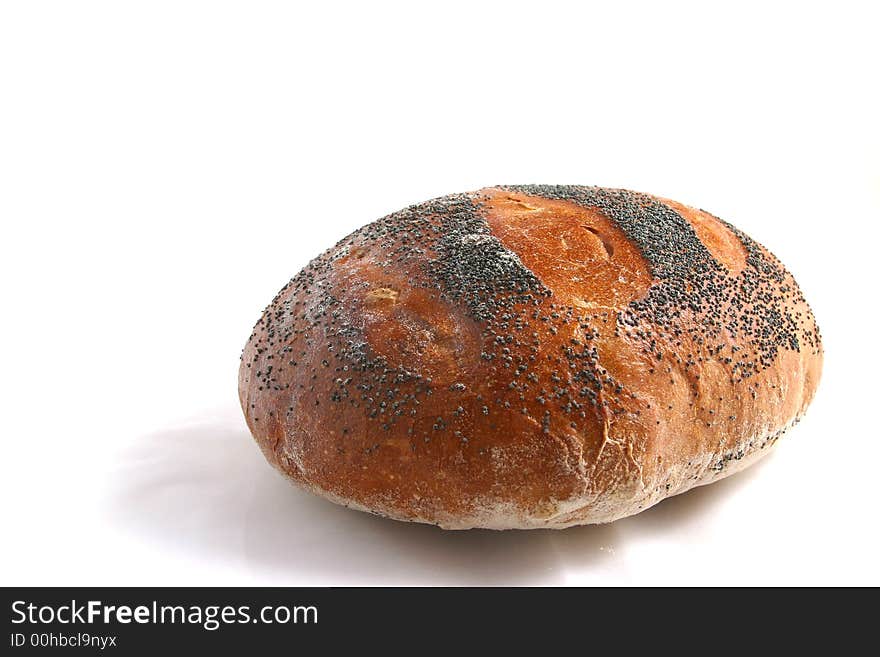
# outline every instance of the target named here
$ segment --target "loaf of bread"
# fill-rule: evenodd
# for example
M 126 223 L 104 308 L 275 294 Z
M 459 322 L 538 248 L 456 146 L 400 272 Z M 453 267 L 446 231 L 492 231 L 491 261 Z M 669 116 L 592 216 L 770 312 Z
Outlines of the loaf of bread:
M 774 256 L 735 227 L 702 210 L 641 193 L 593 186 L 498 186 L 435 199 L 386 216 L 358 230 L 312 261 L 279 292 L 258 322 L 242 354 L 238 391 L 248 426 L 269 462 L 301 487 L 346 506 L 401 520 L 436 524 L 445 528 L 557 528 L 607 522 L 641 511 L 670 496 L 733 474 L 761 458 L 803 414 L 816 389 L 822 368 L 822 343 L 814 317 L 793 278 Z

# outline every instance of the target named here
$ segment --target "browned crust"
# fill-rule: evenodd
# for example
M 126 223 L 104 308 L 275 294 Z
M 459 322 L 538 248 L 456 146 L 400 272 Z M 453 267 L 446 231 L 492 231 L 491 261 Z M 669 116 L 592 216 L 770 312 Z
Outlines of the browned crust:
M 268 460 L 298 484 L 341 503 L 391 517 L 457 528 L 559 527 L 612 520 L 637 512 L 667 497 L 735 472 L 760 457 L 803 412 L 813 396 L 821 372 L 822 346 L 811 312 L 790 275 L 766 250 L 708 213 L 646 195 L 595 188 L 493 188 L 439 199 L 393 214 L 352 234 L 314 261 L 279 293 L 258 323 L 243 353 L 238 389 L 249 427 Z M 680 242 L 666 243 L 662 232 L 642 232 L 641 221 L 667 221 Z M 696 274 L 669 258 L 670 245 L 681 250 Z M 700 303 L 688 296 L 696 287 Z

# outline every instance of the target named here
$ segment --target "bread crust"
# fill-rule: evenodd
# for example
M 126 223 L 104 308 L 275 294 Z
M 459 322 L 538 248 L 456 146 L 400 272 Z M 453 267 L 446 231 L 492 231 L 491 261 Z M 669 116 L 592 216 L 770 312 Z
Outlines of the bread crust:
M 814 395 L 823 364 L 821 338 L 813 316 L 793 278 L 769 252 L 729 224 L 705 212 L 672 201 L 630 191 L 578 186 L 509 186 L 443 197 L 396 212 L 356 231 L 310 263 L 278 293 L 259 320 L 243 351 L 238 390 L 248 426 L 269 462 L 297 484 L 341 504 L 401 520 L 431 523 L 446 528 L 556 528 L 611 521 L 637 512 L 671 496 L 730 475 L 760 458 L 801 416 Z

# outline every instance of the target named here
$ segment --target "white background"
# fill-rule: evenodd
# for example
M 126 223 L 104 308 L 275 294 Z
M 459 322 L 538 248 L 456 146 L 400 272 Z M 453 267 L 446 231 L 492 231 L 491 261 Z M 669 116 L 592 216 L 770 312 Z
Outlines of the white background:
M 154 2 L 5 2 L 0 9 L 0 198 L 2 289 L 2 584 L 880 584 L 876 498 L 880 443 L 877 427 L 877 254 L 880 184 L 877 23 L 867 2 L 690 4 L 605 2 L 458 3 Z M 242 420 L 236 393 L 239 352 L 264 305 L 307 260 L 362 224 L 416 201 L 493 184 L 536 182 L 618 186 L 669 196 L 729 219 L 775 252 L 796 276 L 817 316 L 826 344 L 826 369 L 817 397 L 805 420 L 754 469 L 610 525 L 561 531 L 449 533 L 348 511 L 293 489 L 263 461 Z

